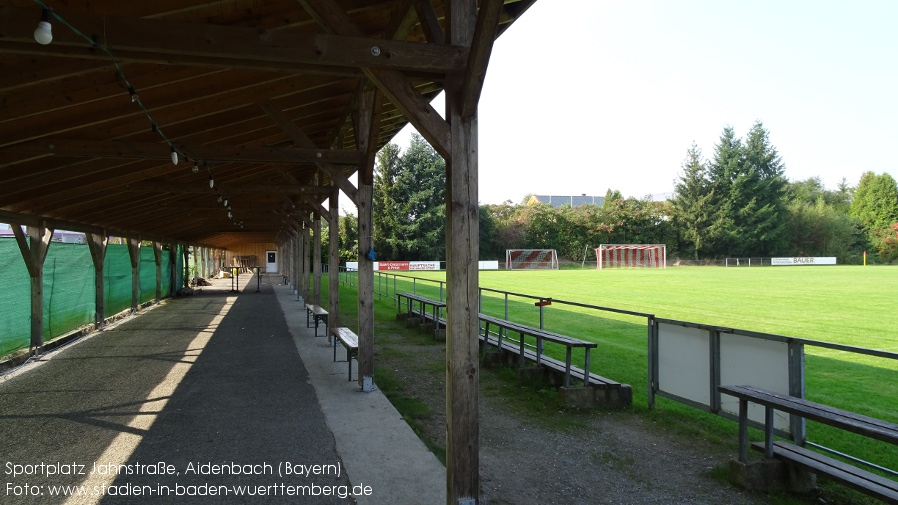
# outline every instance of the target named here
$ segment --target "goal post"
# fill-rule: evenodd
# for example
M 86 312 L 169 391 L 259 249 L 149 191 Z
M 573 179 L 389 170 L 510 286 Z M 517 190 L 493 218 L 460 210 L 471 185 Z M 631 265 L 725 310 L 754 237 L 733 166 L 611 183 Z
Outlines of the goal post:
M 602 244 L 596 249 L 597 269 L 612 268 L 666 268 L 666 244 Z
M 506 270 L 541 269 L 558 269 L 558 261 L 557 254 L 555 249 L 506 249 Z

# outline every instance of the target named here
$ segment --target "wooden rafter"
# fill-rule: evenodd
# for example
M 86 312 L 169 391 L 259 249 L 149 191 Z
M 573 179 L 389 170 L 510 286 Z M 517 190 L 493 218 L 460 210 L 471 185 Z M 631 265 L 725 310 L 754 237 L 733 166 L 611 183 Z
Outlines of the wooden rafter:
M 464 68 L 466 53 L 463 48 L 444 45 L 427 45 L 354 36 L 341 36 L 282 30 L 263 30 L 162 20 L 116 17 L 77 12 L 59 11 L 60 15 L 84 33 L 103 34 L 102 44 L 108 45 L 120 62 L 137 61 L 146 63 L 173 64 L 234 69 L 275 70 L 296 72 L 295 65 L 357 68 L 366 67 L 437 73 L 455 72 Z M 27 52 L 64 57 L 95 58 L 109 59 L 102 51 L 89 51 L 90 44 L 72 31 L 58 30 L 51 46 L 42 48 L 33 43 L 34 9 L 0 7 L 0 47 L 8 51 Z

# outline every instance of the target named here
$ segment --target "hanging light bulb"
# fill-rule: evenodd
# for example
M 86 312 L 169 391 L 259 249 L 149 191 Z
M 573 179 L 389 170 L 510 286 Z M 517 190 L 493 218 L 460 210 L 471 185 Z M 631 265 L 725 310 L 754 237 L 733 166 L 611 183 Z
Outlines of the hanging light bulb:
M 39 44 L 46 45 L 50 44 L 53 41 L 51 20 L 52 18 L 50 9 L 44 8 L 42 11 L 41 19 L 37 27 L 34 32 L 34 38 Z
M 232 212 L 229 211 L 228 214 L 228 218 L 232 218 L 233 217 Z
M 131 101 L 132 103 L 136 103 L 139 99 L 138 95 L 133 87 L 129 85 L 128 87 L 128 91 L 130 95 Z
M 228 207 L 228 200 L 229 199 L 225 198 L 223 203 L 225 207 Z
M 177 165 L 179 161 L 178 154 L 174 146 L 171 146 L 171 160 L 174 165 Z
M 222 195 L 219 194 L 218 197 L 217 201 L 220 203 L 221 203 L 223 199 Z
M 199 169 L 198 162 L 195 161 L 194 165 L 192 169 L 193 174 L 194 173 L 198 173 Z
M 214 188 L 215 187 L 214 182 L 214 180 L 212 176 L 210 174 L 209 180 L 209 184 L 210 188 Z

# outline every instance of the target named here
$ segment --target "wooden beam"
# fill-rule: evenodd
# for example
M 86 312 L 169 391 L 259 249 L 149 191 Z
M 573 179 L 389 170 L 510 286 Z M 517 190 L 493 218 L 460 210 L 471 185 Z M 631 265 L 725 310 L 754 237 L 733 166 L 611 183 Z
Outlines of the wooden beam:
M 108 242 L 108 236 L 104 233 L 99 234 L 87 233 L 85 236 L 87 244 L 89 248 L 95 272 L 95 324 L 98 329 L 105 325 L 105 289 L 104 264 Z
M 447 251 L 446 410 L 447 436 L 446 446 L 447 504 L 478 503 L 480 490 L 479 467 L 479 324 L 478 285 L 479 233 L 477 113 L 467 116 L 463 114 L 465 78 L 455 74 L 446 81 L 446 112 L 451 131 L 451 153 L 447 159 L 446 228 Z M 449 0 L 448 30 L 450 42 L 469 46 L 475 28 L 477 0 Z
M 360 388 L 364 391 L 373 391 L 374 375 L 374 293 L 373 262 L 366 255 L 373 247 L 373 216 L 372 212 L 373 186 L 371 179 L 366 174 L 373 173 L 374 156 L 368 156 L 372 151 L 376 154 L 377 144 L 371 142 L 378 114 L 376 90 L 368 90 L 360 93 L 358 117 L 356 128 L 356 136 L 366 155 L 366 165 L 359 167 L 358 220 L 359 233 L 358 268 L 358 328 L 359 332 L 358 375 Z
M 309 196 L 305 195 L 302 195 L 302 201 L 305 202 L 306 206 L 316 214 L 316 217 L 312 220 L 314 221 L 322 219 L 330 223 L 330 217 L 329 212 L 321 203 L 314 200 Z
M 315 144 L 274 104 L 271 101 L 259 102 L 260 107 L 285 131 L 295 146 L 302 148 L 307 148 L 316 149 Z M 355 205 L 357 198 L 357 190 L 341 172 L 335 167 L 319 163 L 317 166 L 328 174 L 332 180 L 336 181 L 340 188 L 350 199 Z
M 428 42 L 436 44 L 445 44 L 445 37 L 430 0 L 415 0 L 414 7 Z
M 421 96 L 410 82 L 399 71 L 362 68 L 365 74 L 397 107 L 403 114 L 444 158 L 448 160 L 450 139 L 449 127 L 436 110 Z M 347 36 L 361 36 L 362 32 L 353 22 L 341 7 L 332 0 L 297 0 L 320 25 L 331 33 Z
M 29 273 L 31 284 L 31 325 L 30 346 L 32 354 L 41 354 L 43 346 L 43 266 L 53 233 L 53 229 L 41 225 L 35 226 L 27 226 L 27 238 L 19 225 L 10 226 L 12 230 Z
M 162 243 L 153 241 L 153 247 L 154 257 L 156 268 L 156 290 L 155 297 L 158 304 L 163 298 L 162 290 Z M 204 264 L 204 278 L 205 276 L 205 262 Z
M 319 186 L 284 184 L 277 185 L 257 184 L 216 184 L 219 192 L 230 197 L 234 195 L 255 194 L 270 194 L 319 196 L 329 194 L 329 188 Z M 191 186 L 180 183 L 173 183 L 145 181 L 125 185 L 122 189 L 126 191 L 155 192 L 181 194 L 212 194 L 208 184 L 196 186 Z M 169 208 L 178 208 L 174 205 Z M 163 207 L 170 206 L 159 204 Z
M 310 149 L 319 149 L 292 120 L 276 105 L 270 100 L 266 100 L 258 103 L 259 107 L 286 133 L 288 137 L 296 147 Z
M 328 149 L 309 149 L 270 147 L 248 147 L 217 145 L 198 145 L 184 146 L 176 141 L 175 146 L 178 151 L 190 147 L 185 152 L 192 154 L 191 158 L 210 163 L 240 162 L 249 163 L 284 164 L 295 165 L 305 163 L 311 164 L 322 163 L 344 165 L 357 165 L 361 160 L 361 155 L 356 151 L 340 151 Z M 80 157 L 104 157 L 134 159 L 148 159 L 170 161 L 171 157 L 170 148 L 164 144 L 131 142 L 74 140 L 53 138 L 5 146 L 2 151 L 14 153 Z
M 135 61 L 196 66 L 259 69 L 264 64 L 274 64 L 284 70 L 296 65 L 351 68 L 372 67 L 442 74 L 461 70 L 465 66 L 466 52 L 462 47 L 367 38 L 363 36 L 329 35 L 292 30 L 260 30 L 255 28 L 179 22 L 173 19 L 159 20 L 117 17 L 83 12 L 56 10 L 57 14 L 84 33 L 102 35 L 101 43 L 112 44 L 110 50 L 119 62 Z M 63 57 L 109 58 L 104 52 L 93 50 L 92 45 L 70 30 L 56 30 L 52 45 L 36 46 L 33 38 L 34 8 L 0 7 L 0 42 L 17 44 L 13 49 Z
M 131 291 L 132 295 L 131 306 L 132 313 L 137 313 L 140 303 L 140 280 L 139 276 L 140 272 L 140 249 L 141 243 L 139 238 L 128 238 L 128 247 L 130 259 L 132 276 L 131 277 Z
M 312 303 L 321 306 L 321 287 L 322 277 L 321 250 L 322 243 L 321 230 L 321 214 L 316 213 L 313 222 L 312 230 L 313 236 L 312 269 L 313 279 L 313 284 Z
M 449 149 L 451 133 L 446 122 L 430 104 L 402 74 L 392 71 L 384 71 L 372 69 L 363 69 L 365 73 L 427 140 L 446 160 L 449 155 Z
M 358 101 L 359 112 L 355 128 L 356 137 L 359 150 L 365 154 L 365 160 L 358 168 L 358 178 L 361 183 L 373 186 L 373 172 L 378 145 L 377 138 L 380 122 L 380 111 L 382 104 L 382 97 L 380 93 L 373 90 L 361 91 Z
M 329 243 L 328 280 L 329 291 L 328 296 L 328 327 L 339 327 L 339 268 L 340 264 L 339 259 L 339 194 L 340 190 L 336 184 L 331 185 L 332 193 L 329 198 L 329 234 L 328 239 Z M 336 346 L 336 341 L 331 343 Z M 328 336 L 329 342 L 331 337 Z
M 463 88 L 463 102 L 461 113 L 463 117 L 469 117 L 476 113 L 493 45 L 497 35 L 500 16 L 502 12 L 503 0 L 483 0 L 480 6 L 467 66 Z
M 342 174 L 338 168 L 325 165 L 319 167 L 329 176 L 332 181 L 336 182 L 340 190 L 357 206 L 358 192 L 356 187 L 352 185 L 348 178 Z

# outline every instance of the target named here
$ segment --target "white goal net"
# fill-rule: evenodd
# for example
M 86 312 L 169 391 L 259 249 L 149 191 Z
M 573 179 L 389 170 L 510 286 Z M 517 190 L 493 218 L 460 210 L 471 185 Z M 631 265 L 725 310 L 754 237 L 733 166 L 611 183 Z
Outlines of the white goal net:
M 558 269 L 558 261 L 555 249 L 508 249 L 506 252 L 506 270 L 539 269 Z
M 603 244 L 596 248 L 597 264 L 597 269 L 612 268 L 666 268 L 666 244 Z

